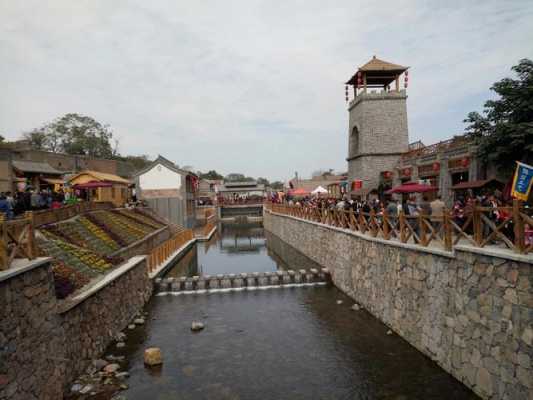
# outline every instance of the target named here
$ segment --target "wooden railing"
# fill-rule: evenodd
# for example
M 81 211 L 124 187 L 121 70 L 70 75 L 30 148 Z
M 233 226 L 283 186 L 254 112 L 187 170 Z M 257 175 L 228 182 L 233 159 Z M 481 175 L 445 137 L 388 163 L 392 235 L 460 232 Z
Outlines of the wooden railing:
M 370 212 L 355 212 L 351 210 L 345 210 L 311 207 L 266 203 L 265 208 L 274 212 L 341 228 L 348 229 L 379 238 L 420 245 L 424 247 L 435 246 L 450 251 L 458 244 L 470 244 L 477 247 L 484 247 L 491 245 L 509 249 L 517 253 L 526 254 L 533 253 L 533 239 L 529 230 L 525 229 L 526 224 L 533 228 L 533 217 L 525 213 L 525 209 L 521 207 L 519 202 L 515 200 L 512 207 L 483 207 L 475 206 L 468 210 L 460 217 L 454 216 L 450 210 L 445 209 L 442 216 L 433 216 L 421 214 L 414 216 L 407 215 L 402 211 L 393 216 L 385 212 L 380 213 Z
M 0 214 L 0 270 L 4 270 L 8 269 L 15 258 L 19 257 L 31 260 L 36 257 L 36 252 L 34 232 L 34 213 L 30 211 L 25 213 L 24 217 L 15 220 L 7 221 L 4 214 Z
M 69 205 L 56 209 L 52 209 L 37 211 L 33 212 L 34 220 L 34 226 L 37 227 L 47 224 L 56 223 L 73 217 L 79 214 L 99 210 L 107 210 L 114 207 L 112 203 L 108 202 L 80 202 L 80 203 Z
M 193 239 L 193 234 L 192 230 L 188 229 L 176 234 L 170 239 L 158 246 L 151 250 L 150 254 L 147 257 L 147 266 L 149 273 L 155 269 L 162 264 L 177 250 L 189 241 Z
M 207 237 L 214 228 L 215 226 L 213 223 L 209 222 L 202 227 L 202 233 L 203 237 Z

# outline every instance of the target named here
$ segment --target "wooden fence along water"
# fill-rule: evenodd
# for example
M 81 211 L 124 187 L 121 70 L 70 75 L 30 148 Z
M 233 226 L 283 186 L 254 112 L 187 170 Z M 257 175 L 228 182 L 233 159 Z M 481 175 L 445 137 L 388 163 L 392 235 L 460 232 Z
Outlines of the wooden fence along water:
M 202 228 L 202 233 L 203 237 L 207 237 L 215 227 L 214 223 L 210 222 L 207 222 Z
M 159 266 L 163 264 L 173 253 L 188 242 L 194 238 L 193 231 L 189 229 L 187 229 L 177 233 L 170 239 L 151 250 L 151 251 L 147 258 L 147 263 L 148 271 L 151 272 Z
M 374 237 L 419 245 L 424 247 L 435 246 L 450 252 L 456 244 L 468 244 L 481 248 L 491 245 L 509 249 L 517 253 L 524 254 L 533 253 L 533 244 L 530 232 L 525 226 L 533 227 L 533 218 L 527 214 L 518 200 L 514 200 L 512 207 L 483 207 L 475 206 L 461 218 L 454 217 L 451 211 L 445 209 L 442 216 L 435 216 L 420 214 L 416 216 L 406 215 L 402 210 L 396 215 L 389 215 L 386 211 L 379 213 L 373 212 L 356 212 L 352 210 L 344 210 L 291 205 L 270 203 L 265 204 L 265 208 L 277 213 L 296 217 L 328 225 L 360 232 Z
M 36 256 L 36 251 L 34 233 L 34 213 L 30 211 L 25 213 L 24 217 L 11 221 L 7 221 L 4 214 L 0 212 L 0 270 L 4 270 L 8 269 L 13 261 L 17 257 L 26 258 L 32 261 Z

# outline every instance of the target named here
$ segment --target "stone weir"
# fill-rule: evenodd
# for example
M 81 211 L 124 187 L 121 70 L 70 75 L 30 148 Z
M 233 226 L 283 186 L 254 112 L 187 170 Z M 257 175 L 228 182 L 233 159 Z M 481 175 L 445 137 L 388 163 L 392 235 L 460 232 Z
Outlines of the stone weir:
M 157 278 L 155 281 L 155 289 L 158 294 L 183 293 L 183 294 L 194 293 L 203 293 L 219 291 L 244 290 L 249 290 L 263 288 L 305 286 L 325 284 L 331 281 L 331 275 L 327 268 L 318 269 L 312 268 L 308 270 L 302 269 L 296 271 L 292 270 L 282 270 L 274 272 L 261 272 L 233 274 L 219 274 L 215 276 L 209 276 L 211 275 L 175 278 Z

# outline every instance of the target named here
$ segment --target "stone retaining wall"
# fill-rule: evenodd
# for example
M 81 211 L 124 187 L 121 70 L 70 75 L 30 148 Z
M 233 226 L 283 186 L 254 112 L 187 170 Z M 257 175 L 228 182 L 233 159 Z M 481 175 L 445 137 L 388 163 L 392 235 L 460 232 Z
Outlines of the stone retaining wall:
M 286 216 L 265 212 L 264 225 L 266 229 L 330 271 L 334 284 L 413 345 L 485 399 L 531 400 L 533 389 L 533 370 L 530 363 L 533 358 L 533 310 L 532 295 L 533 277 L 532 264 L 459 250 L 452 254 L 439 251 L 431 252 L 418 246 L 386 243 L 382 240 L 365 237 L 358 233 Z
M 61 399 L 63 392 L 63 378 L 65 371 L 65 366 L 62 360 L 64 352 L 64 336 L 61 328 L 61 319 L 55 311 L 56 303 L 52 272 L 47 258 L 33 262 L 31 267 L 10 276 L 5 276 L 10 270 L 0 273 L 0 399 L 19 400 Z
M 104 279 L 67 302 L 57 300 L 54 291 L 52 274 L 49 259 L 38 260 L 24 267 L 0 272 L 0 400 L 58 400 L 63 398 L 63 391 L 74 378 L 86 369 L 92 359 L 99 357 L 116 334 L 124 328 L 150 297 L 153 287 L 148 276 L 144 257 L 136 257 L 124 265 L 109 273 Z
M 132 319 L 143 307 L 149 299 L 152 293 L 153 285 L 148 276 L 144 257 L 135 257 L 124 266 L 118 267 L 124 269 L 116 279 L 106 277 L 107 282 L 103 282 L 104 286 L 82 294 L 68 303 L 62 304 L 58 311 L 61 316 L 61 324 L 67 339 L 65 343 L 66 373 L 66 381 L 71 382 L 86 369 L 91 360 L 99 358 L 118 333 L 124 329 Z

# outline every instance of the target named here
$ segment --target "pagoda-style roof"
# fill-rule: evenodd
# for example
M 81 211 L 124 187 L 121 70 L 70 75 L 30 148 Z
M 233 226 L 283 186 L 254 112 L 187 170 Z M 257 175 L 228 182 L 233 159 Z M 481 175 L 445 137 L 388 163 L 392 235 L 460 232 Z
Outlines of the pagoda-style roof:
M 408 67 L 392 63 L 379 59 L 374 56 L 371 60 L 359 68 L 357 71 L 345 84 L 357 85 L 357 73 L 362 72 L 366 77 L 367 86 L 381 86 L 389 84 L 410 67 Z

